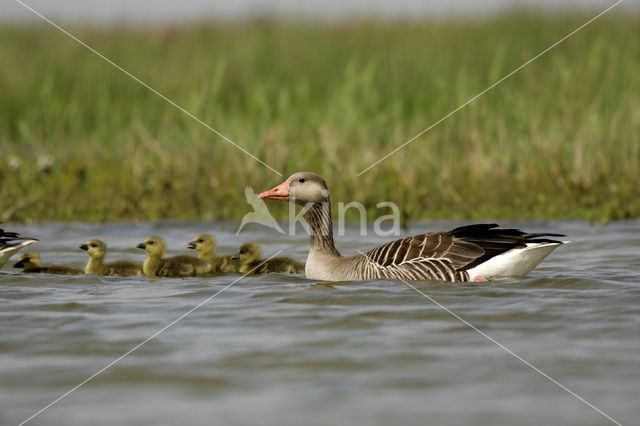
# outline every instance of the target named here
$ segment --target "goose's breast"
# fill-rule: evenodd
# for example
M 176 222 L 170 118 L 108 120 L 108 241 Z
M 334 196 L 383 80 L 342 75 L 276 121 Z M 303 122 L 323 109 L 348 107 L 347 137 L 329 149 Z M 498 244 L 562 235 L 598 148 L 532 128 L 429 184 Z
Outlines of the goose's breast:
M 307 259 L 305 266 L 305 274 L 307 279 L 315 279 L 333 281 L 355 280 L 362 279 L 355 275 L 355 270 L 351 264 L 352 259 L 334 255 L 311 251 Z

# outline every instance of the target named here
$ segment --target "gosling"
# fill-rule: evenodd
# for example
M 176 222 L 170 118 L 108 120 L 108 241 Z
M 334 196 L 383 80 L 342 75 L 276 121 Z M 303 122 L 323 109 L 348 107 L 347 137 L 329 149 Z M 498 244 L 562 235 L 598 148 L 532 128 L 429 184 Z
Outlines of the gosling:
M 211 235 L 207 234 L 200 234 L 192 241 L 187 244 L 187 248 L 197 250 L 198 254 L 198 258 L 208 261 L 212 264 L 212 268 L 211 272 L 220 273 L 238 273 L 240 268 L 240 261 L 237 259 L 232 259 L 233 255 L 215 256 L 216 242 L 215 238 Z
M 261 260 L 261 252 L 259 246 L 254 243 L 246 243 L 239 248 L 237 254 L 233 257 L 239 259 L 241 263 L 239 272 L 243 274 L 259 275 L 273 272 L 282 273 L 297 273 L 301 274 L 305 272 L 305 264 L 288 257 L 278 257 L 266 260 Z
M 42 265 L 38 253 L 32 252 L 24 252 L 20 257 L 18 262 L 13 265 L 14 268 L 23 268 L 24 273 L 42 273 L 62 275 L 79 275 L 84 274 L 83 270 L 79 268 L 60 265 Z
M 138 244 L 137 247 L 145 250 L 148 254 L 148 258 L 144 261 L 142 269 L 144 275 L 150 277 L 177 277 L 194 276 L 211 272 L 212 266 L 211 262 L 192 256 L 183 255 L 166 258 L 162 258 L 167 244 L 163 238 L 156 236 L 151 236 L 142 243 Z
M 91 274 L 109 276 L 117 276 L 124 277 L 139 276 L 143 275 L 142 270 L 142 266 L 140 263 L 127 260 L 120 260 L 103 264 L 107 249 L 106 245 L 102 240 L 93 239 L 78 247 L 88 253 L 89 260 L 84 270 L 84 274 Z

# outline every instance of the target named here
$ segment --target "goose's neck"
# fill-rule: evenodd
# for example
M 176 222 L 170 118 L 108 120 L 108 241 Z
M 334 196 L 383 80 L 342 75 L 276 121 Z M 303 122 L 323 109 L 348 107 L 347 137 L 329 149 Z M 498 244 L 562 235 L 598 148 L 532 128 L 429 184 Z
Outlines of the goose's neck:
M 310 248 L 311 252 L 319 252 L 330 255 L 341 256 L 335 246 L 333 236 L 333 227 L 330 200 L 315 203 L 308 209 L 306 214 L 308 222 L 310 226 Z

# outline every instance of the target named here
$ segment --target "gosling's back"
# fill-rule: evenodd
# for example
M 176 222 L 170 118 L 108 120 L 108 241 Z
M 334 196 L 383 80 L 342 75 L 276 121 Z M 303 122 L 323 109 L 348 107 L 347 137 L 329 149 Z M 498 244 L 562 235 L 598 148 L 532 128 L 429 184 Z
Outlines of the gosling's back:
M 186 255 L 180 255 L 163 259 L 162 263 L 157 270 L 157 275 L 161 277 L 170 277 L 193 276 L 210 273 L 212 269 L 212 265 L 209 261 L 192 256 Z
M 240 271 L 242 273 L 246 273 L 252 270 L 251 274 L 256 275 L 271 273 L 296 273 L 301 274 L 305 272 L 305 264 L 288 257 L 277 257 L 266 260 L 256 260 L 243 265 Z
M 62 275 L 80 275 L 85 273 L 82 269 L 75 267 L 63 265 L 42 265 L 39 254 L 34 252 L 25 252 L 20 257 L 18 262 L 14 264 L 14 268 L 23 268 L 24 273 L 44 273 Z

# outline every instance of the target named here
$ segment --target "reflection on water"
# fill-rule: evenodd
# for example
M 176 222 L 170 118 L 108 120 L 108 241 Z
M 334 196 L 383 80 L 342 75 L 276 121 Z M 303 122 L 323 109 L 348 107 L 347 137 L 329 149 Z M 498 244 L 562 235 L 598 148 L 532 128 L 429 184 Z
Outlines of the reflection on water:
M 275 425 L 410 424 L 522 424 L 591 425 L 608 424 L 604 417 L 534 371 L 407 286 L 398 282 L 317 283 L 296 275 L 274 275 L 244 278 L 33 420 L 34 425 L 80 425 L 271 424 Z M 617 420 L 629 425 L 637 420 L 640 368 L 640 222 L 624 222 L 592 227 L 582 222 L 515 223 L 505 225 L 567 234 L 572 243 L 555 251 L 531 276 L 523 280 L 477 284 L 430 282 L 416 284 L 420 290 L 490 335 Z M 0 364 L 0 424 L 17 424 L 233 281 L 239 276 L 175 279 L 32 275 L 17 274 L 7 263 L 0 274 L 1 319 Z M 230 253 L 244 241 L 259 241 L 266 257 L 282 249 L 290 256 L 304 261 L 308 244 L 305 236 L 287 237 L 254 226 L 236 237 L 236 224 L 218 223 L 90 224 L 72 223 L 6 227 L 42 240 L 29 248 L 40 252 L 45 262 L 83 265 L 87 255 L 76 247 L 90 238 L 102 238 L 111 248 L 106 258 L 144 260 L 144 253 L 134 246 L 151 233 L 166 237 L 170 254 L 189 253 L 184 245 L 202 231 L 216 234 L 219 253 Z M 337 242 L 346 255 L 371 247 L 385 239 L 360 238 L 355 232 Z M 450 228 L 460 224 L 443 222 L 414 225 L 411 233 Z

